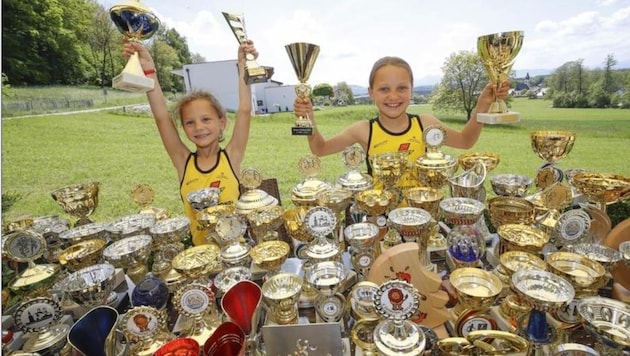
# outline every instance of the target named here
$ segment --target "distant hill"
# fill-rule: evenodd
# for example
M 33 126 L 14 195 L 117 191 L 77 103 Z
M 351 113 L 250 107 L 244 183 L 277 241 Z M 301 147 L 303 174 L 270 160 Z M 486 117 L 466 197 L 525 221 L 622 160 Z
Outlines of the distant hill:
M 422 85 L 420 86 L 416 86 L 413 88 L 413 92 L 417 94 L 426 95 L 430 94 L 434 89 L 434 85 Z M 354 96 L 367 96 L 368 94 L 368 88 L 363 86 L 355 85 L 348 85 L 351 89 Z

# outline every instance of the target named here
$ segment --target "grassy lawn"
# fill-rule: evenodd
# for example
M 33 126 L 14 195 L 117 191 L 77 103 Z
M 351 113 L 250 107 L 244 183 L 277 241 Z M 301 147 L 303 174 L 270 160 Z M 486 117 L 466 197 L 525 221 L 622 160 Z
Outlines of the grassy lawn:
M 20 216 L 65 215 L 52 199 L 50 192 L 66 185 L 89 181 L 100 181 L 99 205 L 91 218 L 96 221 L 109 221 L 139 211 L 129 194 L 138 183 L 148 183 L 158 193 L 153 205 L 167 209 L 175 215 L 183 215 L 175 171 L 163 148 L 152 118 L 124 116 L 106 112 L 18 119 L 2 121 L 2 192 L 22 196 L 3 217 L 8 221 Z M 567 130 L 576 132 L 576 142 L 572 152 L 556 164 L 563 169 L 578 168 L 630 176 L 627 154 L 630 141 L 630 111 L 610 109 L 551 109 L 549 101 L 517 99 L 512 102 L 513 110 L 522 113 L 521 122 L 513 125 L 486 126 L 473 152 L 491 151 L 501 155 L 501 163 L 490 175 L 501 173 L 518 173 L 533 177 L 537 168 L 544 162 L 531 151 L 529 133 L 535 130 Z M 261 170 L 264 176 L 278 178 L 283 206 L 290 206 L 290 190 L 301 180 L 297 168 L 299 158 L 310 153 L 305 136 L 290 136 L 294 118 L 291 112 L 253 118 L 249 146 L 243 167 L 252 166 Z M 316 112 L 318 126 L 327 138 L 356 120 L 377 115 L 373 106 L 349 106 L 338 108 L 329 108 Z M 340 154 L 322 158 L 321 179 L 333 182 L 345 171 Z M 441 115 L 437 115 L 451 127 L 463 126 L 463 115 Z M 430 112 L 429 106 L 410 106 L 410 112 Z M 463 154 L 463 150 L 445 149 L 451 155 Z

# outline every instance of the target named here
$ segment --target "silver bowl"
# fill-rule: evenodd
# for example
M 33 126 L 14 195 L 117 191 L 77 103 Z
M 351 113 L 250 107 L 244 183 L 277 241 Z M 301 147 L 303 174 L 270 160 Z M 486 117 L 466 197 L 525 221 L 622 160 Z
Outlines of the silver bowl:
M 530 178 L 524 175 L 512 174 L 499 174 L 491 177 L 490 182 L 491 182 L 491 186 L 495 194 L 501 196 L 513 196 L 522 197 L 527 195 L 527 193 L 533 184 L 533 179 Z
M 443 220 L 448 223 L 458 225 L 471 225 L 476 223 L 483 214 L 485 207 L 483 203 L 475 199 L 469 198 L 445 198 L 440 203 L 440 209 L 442 213 Z
M 165 244 L 182 242 L 190 232 L 190 220 L 186 217 L 174 217 L 172 218 L 168 218 L 157 222 L 149 228 L 149 233 L 153 238 L 153 246 L 158 247 Z
M 557 308 L 572 301 L 575 295 L 575 291 L 572 285 L 565 279 L 550 272 L 532 269 L 528 270 L 521 270 L 514 273 L 511 279 L 511 284 L 524 301 L 535 309 L 542 311 L 549 311 Z
M 107 226 L 107 230 L 110 234 L 112 240 L 116 241 L 134 235 L 144 235 L 149 234 L 149 229 L 155 224 L 156 220 L 155 214 L 141 213 L 143 214 L 132 214 L 121 218 L 113 222 Z
M 583 321 L 584 327 L 600 342 L 615 349 L 620 349 L 626 351 L 630 351 L 630 307 L 627 303 L 604 297 L 595 296 L 583 298 L 578 302 L 577 310 Z
M 191 205 L 194 210 L 198 212 L 206 208 L 217 205 L 219 200 L 220 189 L 213 187 L 207 187 L 192 192 L 187 195 L 186 199 Z
M 114 284 L 115 268 L 110 264 L 97 264 L 79 270 L 69 275 L 60 282 L 61 289 L 71 297 L 76 303 L 89 307 L 95 307 L 106 303 L 108 297 L 115 287 Z

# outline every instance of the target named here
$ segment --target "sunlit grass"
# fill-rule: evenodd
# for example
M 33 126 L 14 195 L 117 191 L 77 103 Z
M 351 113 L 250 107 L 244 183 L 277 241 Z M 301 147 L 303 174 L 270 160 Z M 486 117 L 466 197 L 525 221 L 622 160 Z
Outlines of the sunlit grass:
M 129 194 L 138 183 L 146 183 L 152 186 L 158 195 L 152 205 L 167 209 L 177 216 L 183 214 L 176 173 L 163 148 L 152 118 L 123 116 L 105 112 L 8 120 L 2 121 L 2 192 L 22 195 L 3 218 L 11 219 L 21 215 L 41 216 L 54 214 L 65 216 L 50 196 L 51 191 L 70 184 L 88 181 L 100 181 L 99 204 L 93 216 L 95 221 L 108 221 L 139 211 Z M 502 163 L 490 174 L 505 173 L 518 173 L 533 177 L 537 168 L 544 162 L 532 152 L 529 136 L 531 131 L 546 129 L 575 131 L 577 139 L 572 152 L 556 164 L 562 169 L 581 168 L 630 176 L 630 166 L 627 162 L 628 145 L 630 141 L 630 112 L 626 110 L 604 109 L 551 109 L 548 101 L 522 99 L 513 101 L 513 110 L 521 112 L 522 122 L 512 125 L 486 126 L 473 152 L 487 151 L 500 153 Z M 291 112 L 253 118 L 249 145 L 243 167 L 252 166 L 261 170 L 264 176 L 278 178 L 283 206 L 290 206 L 290 190 L 304 178 L 298 174 L 297 165 L 299 158 L 310 153 L 306 137 L 290 135 L 294 119 Z M 316 112 L 317 126 L 326 138 L 340 131 L 354 121 L 375 116 L 377 112 L 373 106 L 329 108 Z M 332 183 L 345 172 L 340 154 L 322 157 L 321 178 Z M 463 115 L 440 116 L 450 127 L 463 127 Z M 429 106 L 410 106 L 410 112 L 430 112 Z M 458 155 L 466 151 L 445 148 L 446 153 Z

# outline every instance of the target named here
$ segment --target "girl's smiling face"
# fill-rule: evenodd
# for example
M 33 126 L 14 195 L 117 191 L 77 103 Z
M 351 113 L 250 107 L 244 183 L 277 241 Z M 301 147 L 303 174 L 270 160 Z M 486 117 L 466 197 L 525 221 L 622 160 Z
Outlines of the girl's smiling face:
M 226 121 L 225 117 L 221 117 L 212 104 L 206 100 L 198 99 L 190 102 L 181 108 L 181 120 L 183 128 L 188 138 L 198 147 L 205 147 L 219 142 L 220 135 L 226 126 Z
M 369 89 L 370 96 L 379 110 L 381 117 L 395 119 L 401 117 L 406 117 L 406 111 L 411 99 L 412 93 L 412 87 L 411 78 L 407 69 L 394 65 L 385 65 L 378 69 L 375 73 L 372 84 Z

